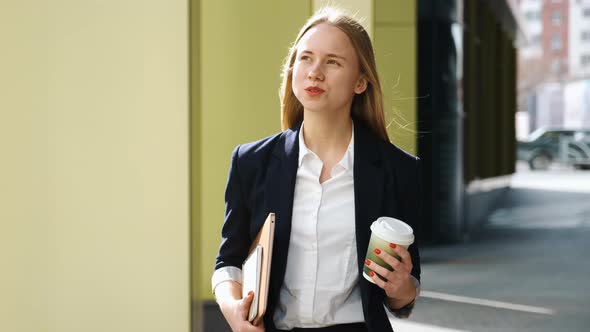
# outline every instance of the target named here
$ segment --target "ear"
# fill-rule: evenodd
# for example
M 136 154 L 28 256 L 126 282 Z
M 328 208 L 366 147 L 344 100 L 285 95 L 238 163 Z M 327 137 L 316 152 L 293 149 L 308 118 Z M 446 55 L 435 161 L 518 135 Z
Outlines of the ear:
M 362 94 L 367 88 L 368 84 L 367 80 L 363 74 L 357 81 L 357 82 L 354 89 L 355 94 Z

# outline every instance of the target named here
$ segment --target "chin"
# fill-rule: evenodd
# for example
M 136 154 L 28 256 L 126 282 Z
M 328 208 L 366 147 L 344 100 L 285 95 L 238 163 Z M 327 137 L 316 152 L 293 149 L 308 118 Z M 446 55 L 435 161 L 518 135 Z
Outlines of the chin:
M 319 113 L 323 112 L 325 108 L 321 107 L 318 105 L 314 103 L 302 103 L 303 107 L 305 111 L 315 113 Z

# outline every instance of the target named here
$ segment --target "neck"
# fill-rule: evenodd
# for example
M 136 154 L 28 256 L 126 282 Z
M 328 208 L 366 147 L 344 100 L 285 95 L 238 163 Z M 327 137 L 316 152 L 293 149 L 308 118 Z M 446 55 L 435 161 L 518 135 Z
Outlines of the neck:
M 342 116 L 326 116 L 326 114 L 319 114 L 315 112 L 305 112 L 304 117 L 304 125 L 303 136 L 306 146 L 320 156 L 328 154 L 339 153 L 347 149 L 351 139 L 352 133 L 352 120 L 350 115 Z

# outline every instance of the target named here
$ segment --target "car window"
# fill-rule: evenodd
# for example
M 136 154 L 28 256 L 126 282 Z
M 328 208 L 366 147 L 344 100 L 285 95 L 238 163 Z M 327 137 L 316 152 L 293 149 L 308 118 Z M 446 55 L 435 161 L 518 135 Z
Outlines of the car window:
M 557 132 L 549 131 L 551 132 L 547 132 L 541 137 L 543 140 L 552 141 L 557 140 L 558 136 Z

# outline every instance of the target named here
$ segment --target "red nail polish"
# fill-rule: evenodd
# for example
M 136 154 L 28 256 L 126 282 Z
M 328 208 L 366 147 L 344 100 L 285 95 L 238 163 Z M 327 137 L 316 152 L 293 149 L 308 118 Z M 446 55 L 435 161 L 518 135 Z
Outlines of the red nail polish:
M 371 263 L 372 262 L 368 259 L 365 260 L 365 265 L 369 266 Z
M 374 276 L 374 272 L 373 271 L 369 271 L 369 274 L 372 278 Z
M 381 250 L 377 248 L 375 250 L 374 248 L 374 252 L 377 254 L 380 254 L 381 252 Z
M 249 291 L 248 296 L 249 296 L 253 294 L 253 291 Z
M 392 243 L 390 243 L 389 246 L 394 249 L 396 248 L 396 244 Z

